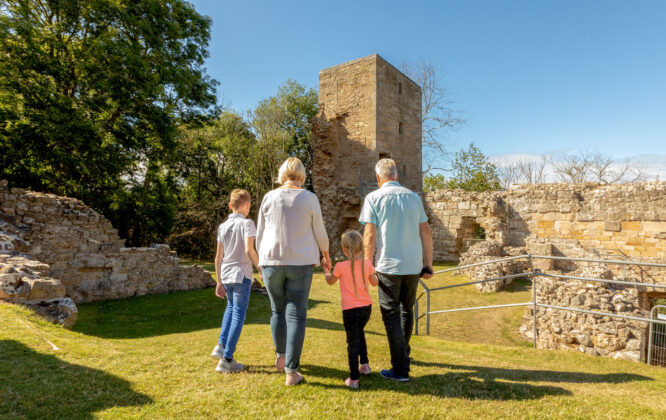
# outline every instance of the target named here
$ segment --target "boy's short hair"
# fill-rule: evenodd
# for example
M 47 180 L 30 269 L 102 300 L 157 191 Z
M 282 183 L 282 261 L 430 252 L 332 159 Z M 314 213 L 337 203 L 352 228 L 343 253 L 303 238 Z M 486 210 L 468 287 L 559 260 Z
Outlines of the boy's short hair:
M 234 210 L 237 210 L 243 205 L 251 200 L 251 197 L 249 192 L 243 189 L 234 189 L 230 194 L 229 206 Z
M 382 179 L 396 179 L 398 175 L 398 172 L 396 164 L 394 160 L 387 158 L 383 158 L 376 163 L 375 170 L 376 174 Z
M 284 161 L 279 170 L 277 182 L 280 184 L 283 184 L 289 180 L 296 181 L 300 181 L 304 182 L 306 175 L 306 171 L 304 166 L 300 159 L 294 157 L 290 157 Z

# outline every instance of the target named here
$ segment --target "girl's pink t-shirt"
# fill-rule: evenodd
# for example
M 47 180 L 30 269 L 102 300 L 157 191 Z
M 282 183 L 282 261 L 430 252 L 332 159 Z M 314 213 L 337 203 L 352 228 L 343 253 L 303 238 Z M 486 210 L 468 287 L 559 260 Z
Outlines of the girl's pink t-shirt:
M 356 294 L 354 286 L 354 278 L 352 277 L 351 264 L 351 260 L 345 260 L 336 264 L 333 271 L 333 275 L 339 278 L 342 306 L 343 310 L 372 305 L 372 300 L 369 294 L 369 289 L 370 285 L 369 280 L 370 276 L 374 273 L 374 268 L 372 264 L 369 260 L 365 260 L 365 279 L 361 280 L 361 261 L 356 259 L 354 267 L 354 273 L 356 281 Z

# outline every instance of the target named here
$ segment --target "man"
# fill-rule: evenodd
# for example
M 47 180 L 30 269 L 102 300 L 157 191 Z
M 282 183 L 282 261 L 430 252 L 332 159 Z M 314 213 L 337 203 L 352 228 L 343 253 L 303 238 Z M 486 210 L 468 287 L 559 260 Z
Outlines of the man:
M 379 189 L 366 196 L 359 220 L 364 226 L 364 238 L 365 258 L 371 261 L 377 250 L 375 268 L 379 281 L 379 303 L 390 349 L 392 368 L 379 372 L 383 377 L 402 382 L 409 380 L 410 362 L 409 357 L 410 349 L 409 344 L 414 322 L 413 309 L 419 276 L 423 272 L 423 279 L 432 278 L 432 237 L 421 199 L 417 194 L 399 184 L 396 163 L 391 159 L 381 159 L 376 165 L 375 170 Z

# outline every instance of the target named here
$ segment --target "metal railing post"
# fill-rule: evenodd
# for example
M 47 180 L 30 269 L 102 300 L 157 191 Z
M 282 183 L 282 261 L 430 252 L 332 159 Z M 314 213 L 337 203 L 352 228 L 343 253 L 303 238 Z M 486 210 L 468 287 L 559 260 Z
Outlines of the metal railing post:
M 430 291 L 431 290 L 427 289 L 426 298 L 426 335 L 430 335 Z
M 654 322 L 650 322 L 654 319 L 655 311 L 659 306 L 659 304 L 651 309 L 650 314 L 649 330 L 648 343 L 647 364 L 651 365 L 652 352 L 653 336 L 653 330 Z
M 530 270 L 530 276 L 532 284 L 533 321 L 533 347 L 537 349 L 537 300 L 536 287 L 537 289 L 536 280 L 537 276 L 535 276 L 535 270 L 534 272 L 533 262 L 531 254 L 528 254 L 528 258 Z

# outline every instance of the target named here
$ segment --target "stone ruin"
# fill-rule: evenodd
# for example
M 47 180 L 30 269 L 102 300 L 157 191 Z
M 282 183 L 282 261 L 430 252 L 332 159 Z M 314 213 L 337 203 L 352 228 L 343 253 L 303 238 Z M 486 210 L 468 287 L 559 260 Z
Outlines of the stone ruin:
M 201 267 L 179 265 L 177 255 L 166 245 L 154 245 L 149 248 L 126 248 L 109 221 L 77 199 L 27 191 L 17 188 L 8 188 L 7 181 L 0 181 L 0 299 L 29 306 L 37 312 L 69 328 L 76 320 L 76 303 L 120 298 L 215 286 L 215 280 Z
M 565 184 L 521 185 L 505 191 L 479 192 L 443 190 L 422 195 L 433 233 L 435 259 L 466 264 L 525 254 L 666 262 L 666 182 L 617 185 Z M 319 114 L 312 120 L 314 165 L 312 170 L 314 190 L 319 196 L 334 255 L 339 253 L 339 235 L 347 229 L 362 229 L 357 220 L 365 194 L 377 188 L 373 167 L 378 158 L 390 157 L 397 161 L 401 184 L 421 193 L 421 90 L 418 85 L 376 54 L 323 70 L 319 73 Z M 536 293 L 540 302 L 644 317 L 657 298 L 666 298 L 662 289 L 650 288 L 649 283 L 666 283 L 665 271 L 651 268 L 534 259 L 534 268 L 545 272 L 574 274 L 583 277 L 622 278 L 647 284 L 638 290 L 595 283 L 585 283 L 541 277 L 537 281 Z M 538 316 L 538 347 L 573 349 L 593 354 L 639 360 L 645 352 L 646 324 L 568 312 L 540 309 Z M 530 271 L 529 262 L 520 259 L 466 270 L 472 281 Z M 512 281 L 505 280 L 477 285 L 481 292 L 497 292 Z M 520 331 L 525 338 L 531 338 L 532 313 L 529 308 Z
M 422 182 L 421 165 L 421 88 L 414 82 L 377 54 L 322 70 L 319 75 L 319 113 L 312 121 L 313 141 L 313 162 L 312 174 L 314 190 L 320 198 L 323 215 L 331 242 L 331 256 L 341 256 L 339 245 L 341 234 L 348 229 L 361 229 L 358 219 L 363 199 L 367 193 L 377 188 L 374 166 L 380 158 L 392 158 L 397 162 L 401 183 L 415 191 L 420 191 Z
M 457 190 L 445 190 L 424 194 L 424 201 L 433 233 L 436 259 L 458 262 L 463 265 L 523 254 L 564 256 L 581 258 L 665 263 L 666 259 L 666 182 L 609 185 L 587 184 L 550 184 L 517 186 L 505 191 L 484 192 L 480 193 Z M 646 318 L 656 298 L 665 298 L 664 289 L 654 288 L 650 284 L 666 284 L 666 270 L 653 267 L 621 266 L 616 264 L 534 259 L 534 268 L 546 273 L 571 275 L 579 277 L 626 280 L 646 284 L 641 288 L 543 277 L 537 279 L 536 291 L 538 302 L 556 306 L 571 307 Z M 587 353 L 639 361 L 645 356 L 647 337 L 647 323 L 541 308 L 537 316 L 538 324 L 537 346 L 544 348 L 571 349 Z M 520 259 L 464 270 L 472 281 L 531 271 L 527 261 Z M 519 332 L 524 338 L 532 339 L 532 307 L 528 309 Z M 511 279 L 476 285 L 481 292 L 494 292 L 509 284 Z M 485 239 L 475 239 L 475 233 L 480 230 L 485 233 Z

